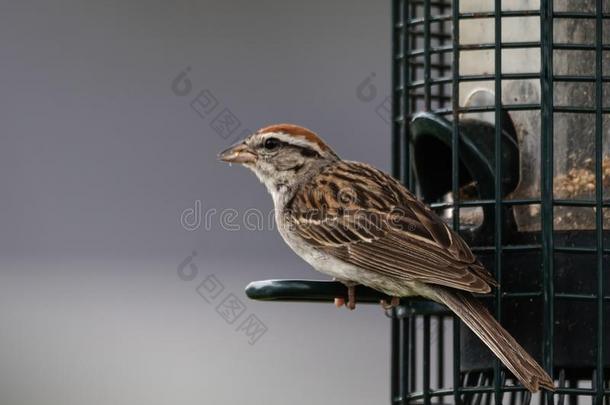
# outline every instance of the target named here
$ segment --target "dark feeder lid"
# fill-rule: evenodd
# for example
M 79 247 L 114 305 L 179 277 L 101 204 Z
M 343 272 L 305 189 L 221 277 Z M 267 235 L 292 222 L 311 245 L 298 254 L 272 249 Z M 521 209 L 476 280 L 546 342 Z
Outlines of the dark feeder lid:
M 440 116 L 428 112 L 418 114 L 411 120 L 411 165 L 422 197 L 429 203 L 438 202 L 452 190 L 452 148 L 453 124 Z M 570 378 L 591 378 L 591 370 L 596 364 L 596 302 L 579 302 L 558 300 L 555 305 L 554 346 L 554 365 L 566 369 Z M 495 199 L 495 126 L 487 122 L 473 119 L 461 119 L 458 126 L 459 142 L 459 188 L 475 182 L 478 199 Z M 540 362 L 542 357 L 544 303 L 541 295 L 537 297 L 503 299 L 501 319 L 503 326 Z M 502 291 L 521 292 L 542 291 L 541 267 L 542 259 L 540 250 L 521 253 L 505 251 L 502 256 Z M 595 294 L 597 284 L 595 255 L 566 255 L 555 255 L 555 291 L 560 292 L 575 292 Z M 514 191 L 519 182 L 520 164 L 519 148 L 515 128 L 508 113 L 502 110 L 502 197 Z M 477 371 L 492 369 L 495 357 L 469 329 L 461 325 L 461 371 Z M 492 205 L 483 207 L 484 222 L 478 228 L 460 229 L 461 233 L 469 243 L 476 245 L 494 245 L 495 209 Z M 510 205 L 502 210 L 503 244 L 525 244 L 539 241 L 540 233 L 518 232 Z M 595 246 L 595 231 L 572 231 L 556 236 L 568 240 L 571 244 Z M 477 254 L 480 259 L 493 274 L 494 271 L 494 252 Z M 610 336 L 610 323 L 606 322 L 605 336 Z M 605 364 L 610 365 L 610 351 L 606 351 Z M 604 268 L 610 267 L 610 257 L 604 258 Z M 492 309 L 492 299 L 481 297 Z M 610 301 L 606 305 L 606 313 L 610 313 Z
M 437 201 L 452 190 L 452 123 L 437 115 L 423 112 L 416 115 L 410 123 L 411 135 L 413 169 L 424 199 L 429 202 Z M 495 127 L 488 122 L 472 119 L 460 119 L 459 124 L 459 186 L 462 187 L 474 181 L 482 199 L 494 198 L 495 168 Z M 514 127 L 508 114 L 504 113 L 501 141 L 502 157 L 502 196 L 514 191 L 519 181 L 519 148 Z

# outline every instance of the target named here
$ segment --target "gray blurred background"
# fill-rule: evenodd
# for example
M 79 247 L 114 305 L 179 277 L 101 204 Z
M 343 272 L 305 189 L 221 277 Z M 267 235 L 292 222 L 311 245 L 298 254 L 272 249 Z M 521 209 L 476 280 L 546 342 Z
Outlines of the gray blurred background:
M 271 226 L 253 231 L 251 208 L 267 215 L 273 206 L 262 185 L 245 169 L 218 164 L 215 154 L 247 132 L 275 122 L 294 122 L 318 131 L 343 158 L 365 161 L 389 170 L 390 131 L 387 119 L 390 59 L 390 3 L 366 0 L 314 1 L 65 1 L 21 1 L 0 4 L 0 72 L 2 79 L 0 126 L 0 403 L 5 404 L 359 404 L 387 404 L 389 392 L 389 321 L 378 306 L 360 306 L 352 313 L 329 305 L 260 303 L 247 300 L 243 291 L 249 281 L 273 278 L 322 278 L 290 251 Z M 232 316 L 223 305 L 234 303 Z M 247 328 L 254 319 L 257 333 Z

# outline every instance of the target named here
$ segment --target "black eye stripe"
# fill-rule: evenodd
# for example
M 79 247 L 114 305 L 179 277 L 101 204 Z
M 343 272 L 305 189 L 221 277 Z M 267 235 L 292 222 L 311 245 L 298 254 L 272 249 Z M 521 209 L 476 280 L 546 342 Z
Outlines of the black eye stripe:
M 276 138 L 270 137 L 263 141 L 260 147 L 270 150 L 274 150 L 280 147 L 290 147 L 299 150 L 301 155 L 305 157 L 311 157 L 320 156 L 320 154 L 315 150 L 305 146 L 297 145 L 292 144 L 284 141 L 282 141 Z M 272 148 L 268 147 L 268 143 L 270 140 L 274 145 Z
M 300 148 L 300 152 L 302 156 L 307 157 L 312 157 L 319 156 L 319 153 L 316 151 L 312 149 L 306 148 Z

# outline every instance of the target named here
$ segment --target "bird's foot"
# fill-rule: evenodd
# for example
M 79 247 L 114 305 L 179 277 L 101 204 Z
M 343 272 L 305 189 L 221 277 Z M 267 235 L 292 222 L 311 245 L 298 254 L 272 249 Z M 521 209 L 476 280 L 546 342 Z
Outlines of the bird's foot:
M 354 310 L 356 306 L 355 289 L 356 284 L 346 284 L 346 286 L 348 290 L 348 297 L 347 301 L 342 297 L 338 297 L 334 299 L 334 303 L 337 308 L 341 308 L 344 304 L 348 309 L 353 310 Z
M 389 304 L 385 299 L 380 300 L 380 303 L 383 309 L 386 310 L 392 309 L 400 304 L 400 298 L 398 297 L 392 297 Z

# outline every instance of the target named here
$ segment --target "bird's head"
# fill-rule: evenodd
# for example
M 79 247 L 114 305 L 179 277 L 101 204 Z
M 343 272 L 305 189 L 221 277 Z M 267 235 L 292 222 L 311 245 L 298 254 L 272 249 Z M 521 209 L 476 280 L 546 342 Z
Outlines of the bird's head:
M 288 124 L 278 124 L 263 128 L 220 153 L 218 158 L 225 162 L 242 164 L 252 170 L 274 196 L 284 188 L 291 188 L 304 179 L 318 172 L 320 168 L 339 159 L 335 152 L 313 132 L 300 126 Z

